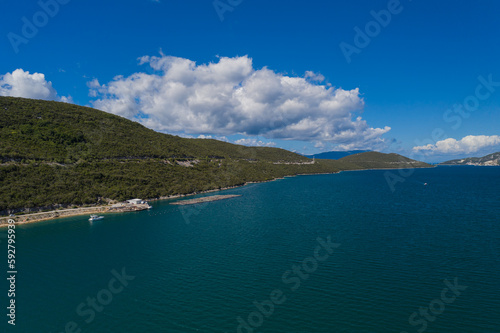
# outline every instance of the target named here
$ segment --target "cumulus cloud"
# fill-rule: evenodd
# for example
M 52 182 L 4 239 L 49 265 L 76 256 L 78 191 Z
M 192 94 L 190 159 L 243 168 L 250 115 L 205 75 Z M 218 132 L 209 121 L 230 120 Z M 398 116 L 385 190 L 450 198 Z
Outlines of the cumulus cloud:
M 170 132 L 199 133 L 218 135 L 240 134 L 250 136 L 261 136 L 268 139 L 319 141 L 351 148 L 372 147 L 384 141 L 381 136 L 391 128 L 372 128 L 357 114 L 362 111 L 364 104 L 358 89 L 346 90 L 316 83 L 325 79 L 322 75 L 309 72 L 303 77 L 286 76 L 266 68 L 254 69 L 252 59 L 247 56 L 229 58 L 221 56 L 216 63 L 198 64 L 188 59 L 162 55 L 158 56 L 144 56 L 139 59 L 139 65 L 149 65 L 155 73 L 136 73 L 127 77 L 118 76 L 105 85 L 95 80 L 89 83 L 90 95 L 98 98 L 92 102 L 94 107 L 138 121 L 153 129 Z
M 500 136 L 497 135 L 489 136 L 482 135 L 478 136 L 474 136 L 470 135 L 458 140 L 451 138 L 439 141 L 434 144 L 430 144 L 422 146 L 417 146 L 413 148 L 414 151 L 424 153 L 432 154 L 436 153 L 449 154 L 455 154 L 466 153 L 464 154 L 474 153 L 490 147 L 499 146 L 500 144 Z
M 30 72 L 22 69 L 17 69 L 14 71 L 0 76 L 0 96 L 9 96 L 48 100 L 56 100 L 66 102 L 72 102 L 71 97 L 64 97 L 66 96 L 59 97 L 51 82 L 46 80 L 45 75 L 41 73 L 36 73 L 30 74 Z
M 255 138 L 241 138 L 243 139 L 236 140 L 234 143 L 236 144 L 248 146 L 268 147 L 275 147 L 276 145 L 276 143 L 271 141 L 272 142 L 265 142 L 261 140 L 259 140 Z

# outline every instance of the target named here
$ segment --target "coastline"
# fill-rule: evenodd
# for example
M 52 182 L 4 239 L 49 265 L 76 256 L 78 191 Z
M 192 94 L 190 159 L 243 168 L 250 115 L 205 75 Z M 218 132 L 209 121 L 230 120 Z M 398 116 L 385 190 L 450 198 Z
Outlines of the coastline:
M 81 207 L 43 212 L 34 213 L 19 215 L 12 217 L 6 216 L 0 217 L 0 228 L 8 226 L 8 219 L 14 219 L 16 224 L 27 224 L 69 217 L 95 214 L 98 213 L 120 213 L 131 212 L 129 211 L 110 211 L 111 205 L 103 205 L 105 206 Z M 309 173 L 303 174 L 287 175 L 269 180 L 259 181 L 251 181 L 239 185 L 204 191 L 154 198 L 143 199 L 149 202 L 164 200 L 169 200 L 191 196 L 222 191 L 232 189 L 243 187 L 247 185 L 271 182 L 288 178 L 299 176 L 325 175 L 336 174 L 347 171 L 387 170 L 416 169 L 415 167 L 413 168 L 385 168 L 344 170 L 328 173 Z M 425 167 L 416 167 L 419 168 L 427 168 Z
M 106 206 L 82 207 L 74 208 L 35 213 L 32 213 L 14 216 L 0 217 L 0 228 L 8 226 L 8 220 L 13 219 L 16 225 L 19 224 L 26 224 L 50 220 L 66 217 L 78 216 L 85 215 L 92 215 L 92 214 L 109 212 L 109 208 L 112 207 L 108 205 Z
M 104 206 L 84 207 L 80 207 L 67 209 L 55 210 L 45 212 L 31 213 L 21 215 L 17 215 L 12 217 L 8 216 L 0 216 L 0 228 L 8 226 L 8 219 L 14 219 L 16 225 L 28 224 L 45 221 L 58 219 L 68 217 L 97 214 L 95 213 L 123 213 L 118 211 L 110 211 L 111 205 L 102 205 Z M 150 198 L 144 200 L 150 202 L 156 201 L 169 200 L 203 194 L 216 192 L 243 187 L 252 184 L 265 183 L 284 179 L 287 177 L 294 177 L 299 175 L 288 175 L 286 176 L 264 181 L 255 181 L 245 182 L 244 184 L 216 189 L 209 190 L 185 194 L 181 194 L 156 198 Z M 307 175 L 318 175 L 316 174 L 304 174 Z M 328 174 L 335 174 L 333 173 L 325 173 Z
M 81 207 L 55 210 L 43 212 L 34 213 L 12 216 L 7 216 L 0 217 L 0 228 L 8 225 L 8 220 L 13 219 L 15 224 L 26 224 L 50 220 L 67 217 L 86 215 L 91 215 L 99 213 L 122 213 L 140 211 L 148 209 L 148 205 L 129 205 L 121 207 L 116 207 L 112 205 L 103 205 L 105 206 Z
M 364 171 L 375 171 L 379 170 L 383 171 L 383 170 L 387 171 L 392 170 L 399 170 L 418 169 L 432 169 L 437 167 L 437 165 L 433 165 L 430 167 L 417 167 L 399 168 L 377 168 L 365 169 L 361 169 L 343 170 L 338 172 L 345 172 Z

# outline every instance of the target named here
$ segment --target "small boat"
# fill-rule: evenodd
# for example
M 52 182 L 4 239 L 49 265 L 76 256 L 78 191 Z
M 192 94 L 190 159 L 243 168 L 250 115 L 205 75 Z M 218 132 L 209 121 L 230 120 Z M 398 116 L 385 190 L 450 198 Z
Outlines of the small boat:
M 95 221 L 104 219 L 104 216 L 92 215 L 91 215 L 89 219 L 89 221 Z
M 427 186 L 428 184 L 429 183 L 424 183 L 424 186 Z

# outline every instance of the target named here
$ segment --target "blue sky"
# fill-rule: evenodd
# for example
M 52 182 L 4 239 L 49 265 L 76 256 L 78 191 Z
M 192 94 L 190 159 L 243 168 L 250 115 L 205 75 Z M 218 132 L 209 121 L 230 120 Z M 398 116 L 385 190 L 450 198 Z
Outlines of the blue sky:
M 139 121 L 156 130 L 193 137 L 203 135 L 239 143 L 276 146 L 308 154 L 327 150 L 358 149 L 374 149 L 386 152 L 397 152 L 426 161 L 437 161 L 465 156 L 479 156 L 500 150 L 500 72 L 499 2 L 495 1 L 367 1 L 339 1 L 183 0 L 129 0 L 100 2 L 89 0 L 31 1 L 5 1 L 0 16 L 2 22 L 0 44 L 0 94 L 68 101 L 81 105 L 89 105 Z M 356 27 L 368 35 L 363 44 L 355 41 Z M 340 45 L 348 45 L 358 49 L 346 58 Z M 22 28 L 26 23 L 38 23 L 37 31 Z M 461 112 L 453 106 L 469 103 Z M 376 22 L 373 13 L 380 15 L 383 24 Z M 178 93 L 178 83 L 185 89 Z

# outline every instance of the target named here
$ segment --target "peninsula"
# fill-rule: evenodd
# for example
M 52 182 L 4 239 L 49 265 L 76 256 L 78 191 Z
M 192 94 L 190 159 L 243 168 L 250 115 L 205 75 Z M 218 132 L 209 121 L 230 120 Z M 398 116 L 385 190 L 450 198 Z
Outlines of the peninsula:
M 293 175 L 331 173 L 349 170 L 432 167 L 428 164 L 397 155 L 369 152 L 352 155 L 337 160 L 313 159 L 282 149 L 265 147 L 248 147 L 210 139 L 189 139 L 153 131 L 136 122 L 95 109 L 59 102 L 9 97 L 0 97 L 0 216 L 93 206 L 105 206 L 112 202 L 121 202 L 131 198 L 142 198 L 149 200 L 174 197 L 239 186 L 252 182 L 262 182 Z

